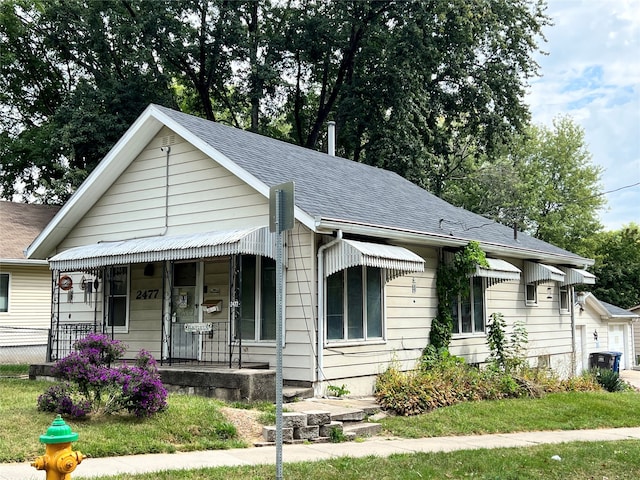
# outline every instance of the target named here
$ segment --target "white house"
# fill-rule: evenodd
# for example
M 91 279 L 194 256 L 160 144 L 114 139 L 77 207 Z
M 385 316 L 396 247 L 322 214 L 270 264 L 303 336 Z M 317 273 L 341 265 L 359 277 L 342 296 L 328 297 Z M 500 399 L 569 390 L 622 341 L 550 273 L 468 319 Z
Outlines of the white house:
M 47 339 L 51 321 L 51 302 L 52 274 L 46 260 L 29 259 L 25 257 L 24 251 L 54 216 L 59 207 L 0 201 L 0 363 L 26 363 L 45 360 Z
M 98 329 L 126 341 L 133 351 L 144 347 L 164 362 L 192 361 L 236 365 L 253 361 L 275 366 L 275 235 L 269 231 L 269 188 L 291 181 L 295 184 L 295 223 L 286 237 L 283 366 L 285 383 L 312 386 L 321 395 L 328 384 L 346 384 L 351 393 L 371 393 L 375 376 L 394 361 L 410 369 L 427 344 L 431 322 L 436 312 L 435 278 L 437 265 L 452 251 L 476 240 L 489 258 L 490 268 L 479 269 L 470 280 L 472 298 L 458 302 L 451 350 L 471 362 L 483 363 L 488 355 L 485 331 L 486 320 L 492 312 L 502 312 L 509 325 L 522 320 L 528 332 L 530 362 L 551 365 L 565 374 L 576 372 L 573 285 L 596 280 L 584 268 L 594 262 L 447 203 L 394 173 L 222 125 L 152 104 L 146 109 L 29 248 L 28 258 L 48 260 L 59 281 L 54 293 L 53 327 L 62 342 L 72 329 Z

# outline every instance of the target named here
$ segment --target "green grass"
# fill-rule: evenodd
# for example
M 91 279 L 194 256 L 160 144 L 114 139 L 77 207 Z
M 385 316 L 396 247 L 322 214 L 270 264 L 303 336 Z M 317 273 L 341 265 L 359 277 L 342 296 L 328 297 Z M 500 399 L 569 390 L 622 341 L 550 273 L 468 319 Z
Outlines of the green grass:
M 437 479 L 546 480 L 577 480 L 600 479 L 635 480 L 640 477 L 640 440 L 610 442 L 568 443 L 557 445 L 544 445 L 527 448 L 506 448 L 486 450 L 471 450 L 446 453 L 426 453 L 393 455 L 387 458 L 374 457 L 356 458 L 345 457 L 317 462 L 283 464 L 283 477 L 289 479 L 312 478 L 316 480 L 404 480 Z M 186 471 L 170 471 L 136 475 L 118 474 L 118 480 L 237 480 L 244 479 L 261 480 L 274 479 L 275 466 L 251 466 L 198 469 Z M 82 480 L 81 464 L 73 475 L 74 479 Z M 93 480 L 106 480 L 114 477 L 97 477 Z M 553 455 L 561 456 L 561 461 L 552 460 Z
M 0 377 L 15 377 L 28 375 L 29 371 L 29 364 L 0 364 Z
M 635 427 L 640 425 L 639 393 L 629 391 L 616 393 L 600 392 L 579 392 L 550 394 L 538 399 L 525 398 L 494 401 L 468 402 L 438 409 L 425 414 L 412 417 L 389 417 L 381 420 L 384 429 L 392 435 L 411 438 L 527 431 L 587 429 L 610 427 Z
M 634 426 L 640 426 L 640 394 L 633 392 L 613 393 L 612 392 L 551 394 L 541 399 L 526 399 L 464 403 L 415 417 L 392 417 L 383 420 L 384 428 L 391 434 L 404 437 L 416 437 L 521 431 Z M 234 438 L 234 427 L 226 422 L 220 411 L 223 402 L 200 397 L 171 394 L 169 398 L 169 410 L 145 421 L 126 416 L 104 417 L 87 421 L 67 421 L 79 437 L 76 448 L 91 457 L 243 447 L 243 443 Z M 12 379 L 0 379 L 0 462 L 30 461 L 44 451 L 39 439 L 54 419 L 54 415 L 36 411 L 36 399 L 50 384 L 46 382 Z M 343 478 L 372 478 L 365 476 L 379 471 L 369 465 L 373 460 L 340 459 L 320 465 L 308 464 L 293 466 L 288 478 L 305 478 L 311 475 L 304 472 L 321 469 L 315 478 L 342 478 L 344 465 L 350 464 L 356 472 L 365 470 L 361 476 L 347 476 Z M 417 473 L 412 477 L 411 468 L 428 478 L 432 462 L 435 466 L 444 461 L 438 456 L 415 456 L 393 459 L 393 466 L 385 466 L 390 460 L 374 460 L 381 463 L 381 478 L 420 478 Z M 597 446 L 577 446 L 562 454 L 559 445 L 538 453 L 523 454 L 520 450 L 486 454 L 520 458 L 522 454 L 537 458 L 531 471 L 545 470 L 542 465 L 565 468 L 565 464 L 549 463 L 548 458 L 555 454 L 572 459 L 576 456 L 588 457 L 587 452 Z M 196 476 L 119 476 L 123 479 L 180 478 L 190 479 L 209 478 L 273 478 L 273 472 L 268 466 L 216 476 L 194 472 L 186 474 Z M 460 462 L 481 468 L 489 461 L 475 462 L 474 458 L 486 453 L 457 453 L 444 456 L 454 467 Z M 599 444 L 597 452 L 606 451 L 601 462 L 627 448 L 628 443 Z M 615 478 L 640 478 L 640 468 L 636 468 L 638 453 L 629 454 L 630 467 Z M 562 470 L 555 476 L 529 478 L 601 478 L 595 469 L 593 477 L 576 475 L 572 477 Z M 473 478 L 524 478 L 517 471 L 510 476 L 491 476 L 491 468 Z M 494 472 L 507 472 L 509 459 L 505 459 L 499 468 L 494 465 Z M 250 406 L 268 412 L 274 407 L 266 404 Z M 400 469 L 406 477 L 395 477 L 394 468 Z M 448 478 L 435 473 L 431 478 Z M 640 443 L 633 446 L 640 453 Z M 626 475 L 633 470 L 634 477 Z M 615 450 L 608 450 L 616 444 Z
M 73 430 L 79 434 L 78 449 L 93 457 L 150 453 L 185 451 L 242 447 L 247 445 L 235 438 L 235 427 L 226 422 L 219 409 L 223 402 L 196 396 L 169 395 L 169 410 L 149 419 L 139 419 L 128 416 L 107 416 L 89 421 L 66 420 Z M 55 416 L 50 413 L 37 412 L 36 399 L 51 384 L 47 382 L 12 379 L 0 379 L 0 462 L 15 462 L 31 460 L 44 451 L 38 437 L 45 433 Z

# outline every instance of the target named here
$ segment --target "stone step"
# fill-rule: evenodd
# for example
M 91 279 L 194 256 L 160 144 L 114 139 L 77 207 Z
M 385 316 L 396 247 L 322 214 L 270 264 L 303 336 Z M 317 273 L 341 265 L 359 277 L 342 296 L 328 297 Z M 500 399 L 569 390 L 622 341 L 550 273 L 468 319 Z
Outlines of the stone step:
M 381 424 L 377 423 L 363 422 L 359 422 L 355 423 L 347 423 L 343 424 L 343 433 L 346 435 L 352 434 L 358 437 L 363 437 L 374 436 L 380 433 L 382 428 Z
M 314 394 L 313 388 L 307 387 L 283 386 L 283 403 L 291 403 L 300 400 L 309 398 L 313 398 Z

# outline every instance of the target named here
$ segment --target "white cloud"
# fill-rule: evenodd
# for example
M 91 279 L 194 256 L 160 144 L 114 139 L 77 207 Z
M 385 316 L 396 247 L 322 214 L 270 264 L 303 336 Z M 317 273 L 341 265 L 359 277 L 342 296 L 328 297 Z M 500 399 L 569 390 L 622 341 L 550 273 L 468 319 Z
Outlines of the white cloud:
M 594 163 L 603 167 L 602 181 L 605 192 L 640 182 L 640 0 L 548 0 L 548 12 L 555 24 L 544 31 L 548 42 L 540 46 L 549 55 L 536 57 L 543 77 L 533 80 L 527 100 L 531 106 L 534 122 L 550 125 L 553 118 L 559 115 L 569 115 L 585 130 L 585 139 L 592 154 Z M 634 187 L 607 194 L 608 208 L 602 212 L 601 218 L 606 228 L 615 229 L 632 221 L 640 222 L 640 184 Z

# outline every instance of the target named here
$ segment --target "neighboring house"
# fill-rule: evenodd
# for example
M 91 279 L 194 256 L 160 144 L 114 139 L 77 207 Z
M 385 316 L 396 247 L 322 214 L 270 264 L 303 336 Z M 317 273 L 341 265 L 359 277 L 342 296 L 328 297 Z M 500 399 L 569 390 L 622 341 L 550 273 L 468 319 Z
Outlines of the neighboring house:
M 636 368 L 640 369 L 640 328 L 638 325 L 634 325 L 634 335 L 633 333 L 635 352 L 635 360 L 634 364 Z M 630 308 L 629 311 L 634 314 L 640 316 L 640 304 Z
M 51 322 L 51 304 L 52 274 L 46 260 L 26 259 L 24 252 L 58 211 L 58 207 L 0 201 L 0 363 L 26 363 L 45 360 L 47 337 Z
M 598 299 L 592 293 L 581 292 L 577 294 L 576 323 L 576 355 L 578 372 L 589 368 L 589 355 L 596 352 L 621 352 L 620 363 L 620 370 L 632 368 L 636 363 L 636 347 L 634 343 L 634 323 L 640 319 L 639 315 Z
M 436 269 L 449 253 L 475 239 L 489 258 L 489 268 L 478 268 L 470 281 L 471 298 L 457 303 L 451 352 L 477 364 L 487 359 L 486 321 L 493 312 L 501 312 L 510 326 L 520 320 L 528 331 L 528 356 L 532 364 L 550 365 L 568 376 L 575 371 L 573 285 L 596 281 L 584 268 L 594 262 L 449 204 L 394 173 L 222 125 L 152 104 L 146 109 L 29 248 L 28 258 L 48 259 L 58 281 L 52 327 L 61 341 L 74 329 L 99 329 L 125 341 L 133 352 L 144 347 L 164 363 L 190 361 L 236 364 L 248 362 L 276 363 L 275 235 L 269 231 L 271 187 L 295 181 L 295 224 L 286 235 L 283 376 L 286 383 L 313 387 L 319 396 L 329 384 L 345 385 L 354 394 L 372 393 L 374 378 L 392 362 L 411 369 L 428 343 L 430 324 L 436 313 Z

